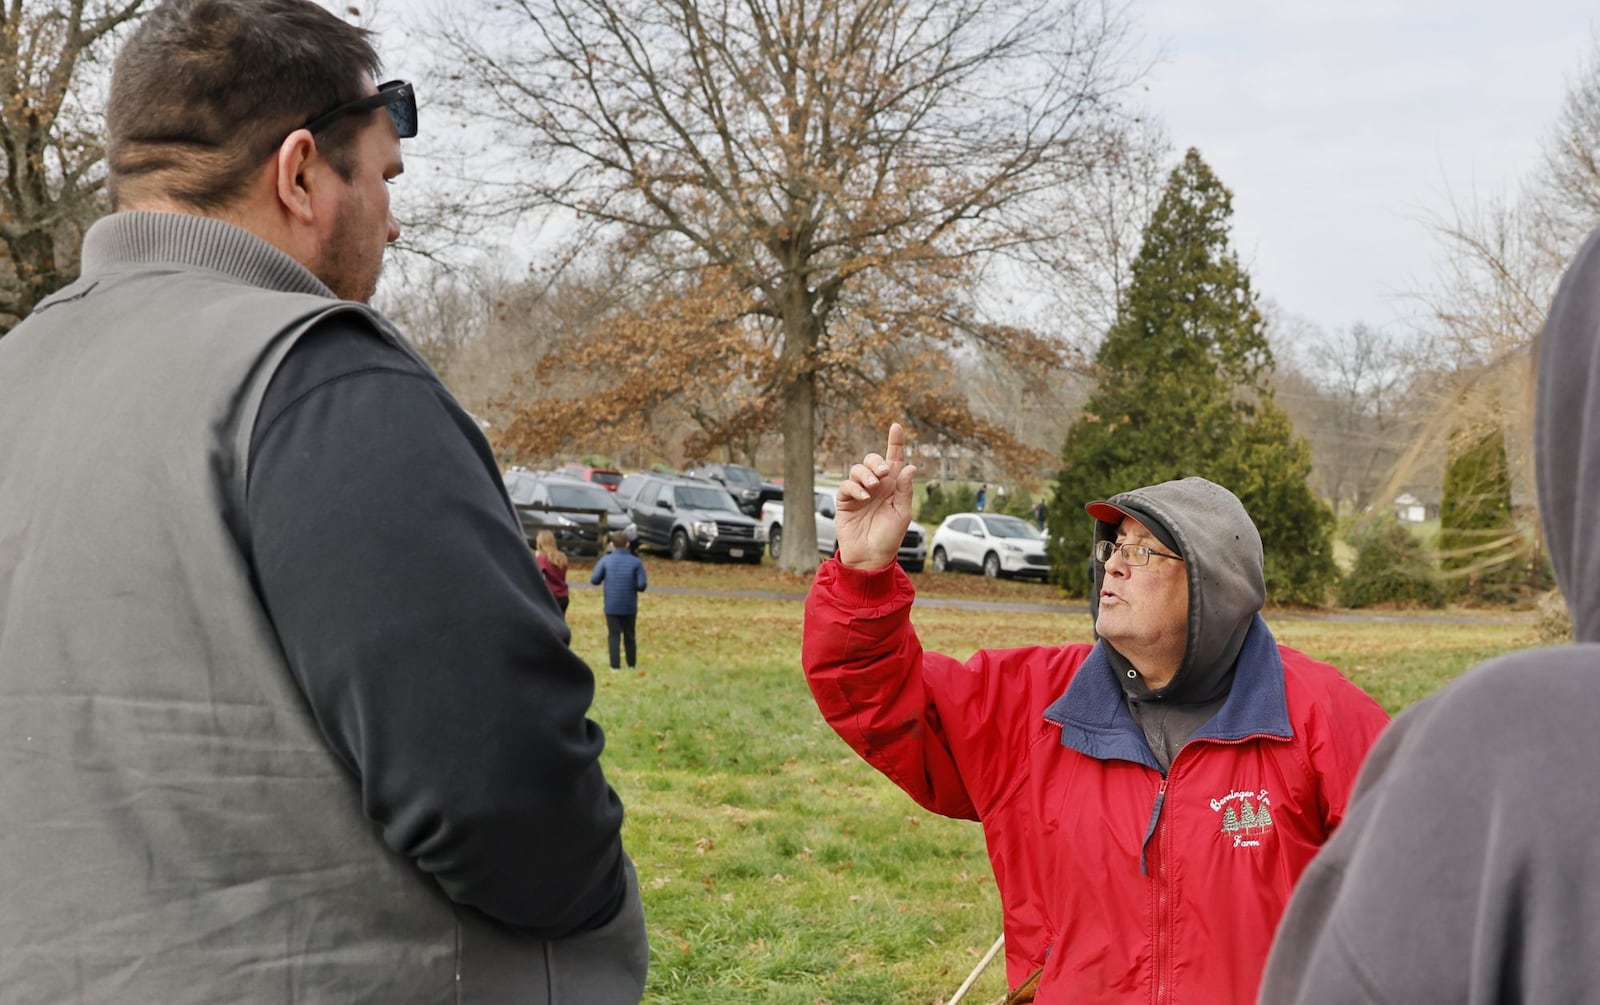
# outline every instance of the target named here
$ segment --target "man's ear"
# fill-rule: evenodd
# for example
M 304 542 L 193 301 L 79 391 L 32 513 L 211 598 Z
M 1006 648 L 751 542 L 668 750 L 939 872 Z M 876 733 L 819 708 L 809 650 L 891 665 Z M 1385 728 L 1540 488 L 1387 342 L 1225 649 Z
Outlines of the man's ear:
M 316 220 L 312 197 L 315 170 L 322 162 L 313 136 L 308 130 L 300 129 L 291 133 L 279 146 L 276 158 L 276 194 L 286 213 L 298 223 L 310 225 Z

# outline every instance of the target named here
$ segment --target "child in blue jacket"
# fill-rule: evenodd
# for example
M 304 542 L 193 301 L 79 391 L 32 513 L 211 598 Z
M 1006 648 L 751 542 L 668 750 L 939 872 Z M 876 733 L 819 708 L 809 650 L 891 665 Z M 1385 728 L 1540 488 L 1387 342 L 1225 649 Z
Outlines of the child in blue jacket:
M 591 574 L 591 584 L 603 585 L 604 609 L 607 623 L 610 669 L 619 671 L 619 638 L 625 651 L 628 668 L 636 666 L 636 643 L 635 630 L 638 605 L 638 594 L 647 588 L 647 577 L 641 559 L 629 550 L 627 531 L 618 530 L 611 533 L 611 550 L 597 562 Z

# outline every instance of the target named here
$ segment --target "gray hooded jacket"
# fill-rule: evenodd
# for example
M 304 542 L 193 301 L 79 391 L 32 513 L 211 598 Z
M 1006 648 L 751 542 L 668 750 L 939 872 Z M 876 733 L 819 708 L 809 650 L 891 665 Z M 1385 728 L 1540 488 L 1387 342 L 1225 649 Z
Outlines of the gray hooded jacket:
M 1182 744 L 1220 709 L 1231 687 L 1235 663 L 1255 614 L 1261 609 L 1265 596 L 1263 549 L 1257 529 L 1235 494 L 1204 478 L 1189 477 L 1121 493 L 1106 501 L 1113 507 L 1135 509 L 1160 521 L 1184 559 L 1189 599 L 1186 650 L 1178 671 L 1167 685 L 1152 692 L 1115 649 L 1106 645 L 1134 717 L 1144 731 L 1152 752 L 1165 770 Z M 1117 539 L 1119 523 L 1096 519 L 1095 541 Z M 1098 609 L 1097 600 L 1105 573 L 1103 564 L 1095 563 L 1092 607 Z
M 1594 520 L 1600 481 L 1600 232 L 1594 233 L 1570 265 L 1553 303 L 1539 348 L 1535 447 L 1540 507 L 1552 562 L 1571 611 L 1577 645 L 1518 652 L 1486 663 L 1396 718 L 1366 759 L 1347 819 L 1301 878 L 1276 938 L 1259 1000 L 1264 1003 L 1385 1003 L 1389 1005 L 1592 1002 L 1600 992 L 1600 853 L 1594 800 L 1581 775 L 1600 760 L 1596 689 L 1600 673 L 1600 528 Z

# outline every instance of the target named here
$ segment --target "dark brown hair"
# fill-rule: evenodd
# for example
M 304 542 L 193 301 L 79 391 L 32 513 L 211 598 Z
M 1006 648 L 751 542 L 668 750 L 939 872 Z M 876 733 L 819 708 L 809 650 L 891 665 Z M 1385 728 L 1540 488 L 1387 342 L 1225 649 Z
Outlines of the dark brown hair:
M 204 210 L 222 208 L 241 195 L 249 179 L 292 131 L 316 115 L 361 95 L 364 76 L 376 78 L 381 64 L 365 30 L 345 22 L 310 0 L 168 0 L 149 12 L 119 53 L 114 66 L 107 109 L 108 188 L 113 206 L 153 194 Z M 318 147 L 342 175 L 350 178 L 354 167 L 348 148 L 361 119 L 351 116 L 317 132 Z

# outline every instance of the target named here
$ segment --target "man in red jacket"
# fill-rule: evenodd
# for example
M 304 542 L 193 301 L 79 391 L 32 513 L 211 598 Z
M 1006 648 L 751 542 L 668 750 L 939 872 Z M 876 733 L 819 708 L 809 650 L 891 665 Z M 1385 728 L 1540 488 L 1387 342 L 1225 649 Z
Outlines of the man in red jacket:
M 1202 478 L 1189 478 L 1126 492 L 1086 507 L 1095 520 L 1096 643 L 980 651 L 965 662 L 923 650 L 909 619 L 915 591 L 894 560 L 911 516 L 913 467 L 904 464 L 904 432 L 895 423 L 884 455 L 868 454 L 838 491 L 837 552 L 819 571 L 807 601 L 803 660 L 810 687 L 826 719 L 852 748 L 934 813 L 982 821 L 1003 908 L 1008 984 L 1017 988 L 1038 974 L 1036 1002 L 1253 1002 L 1273 932 L 1297 876 L 1341 820 L 1358 767 L 1388 717 L 1378 705 L 1330 666 L 1276 643 L 1259 613 L 1265 594 L 1261 539 L 1234 494 Z

